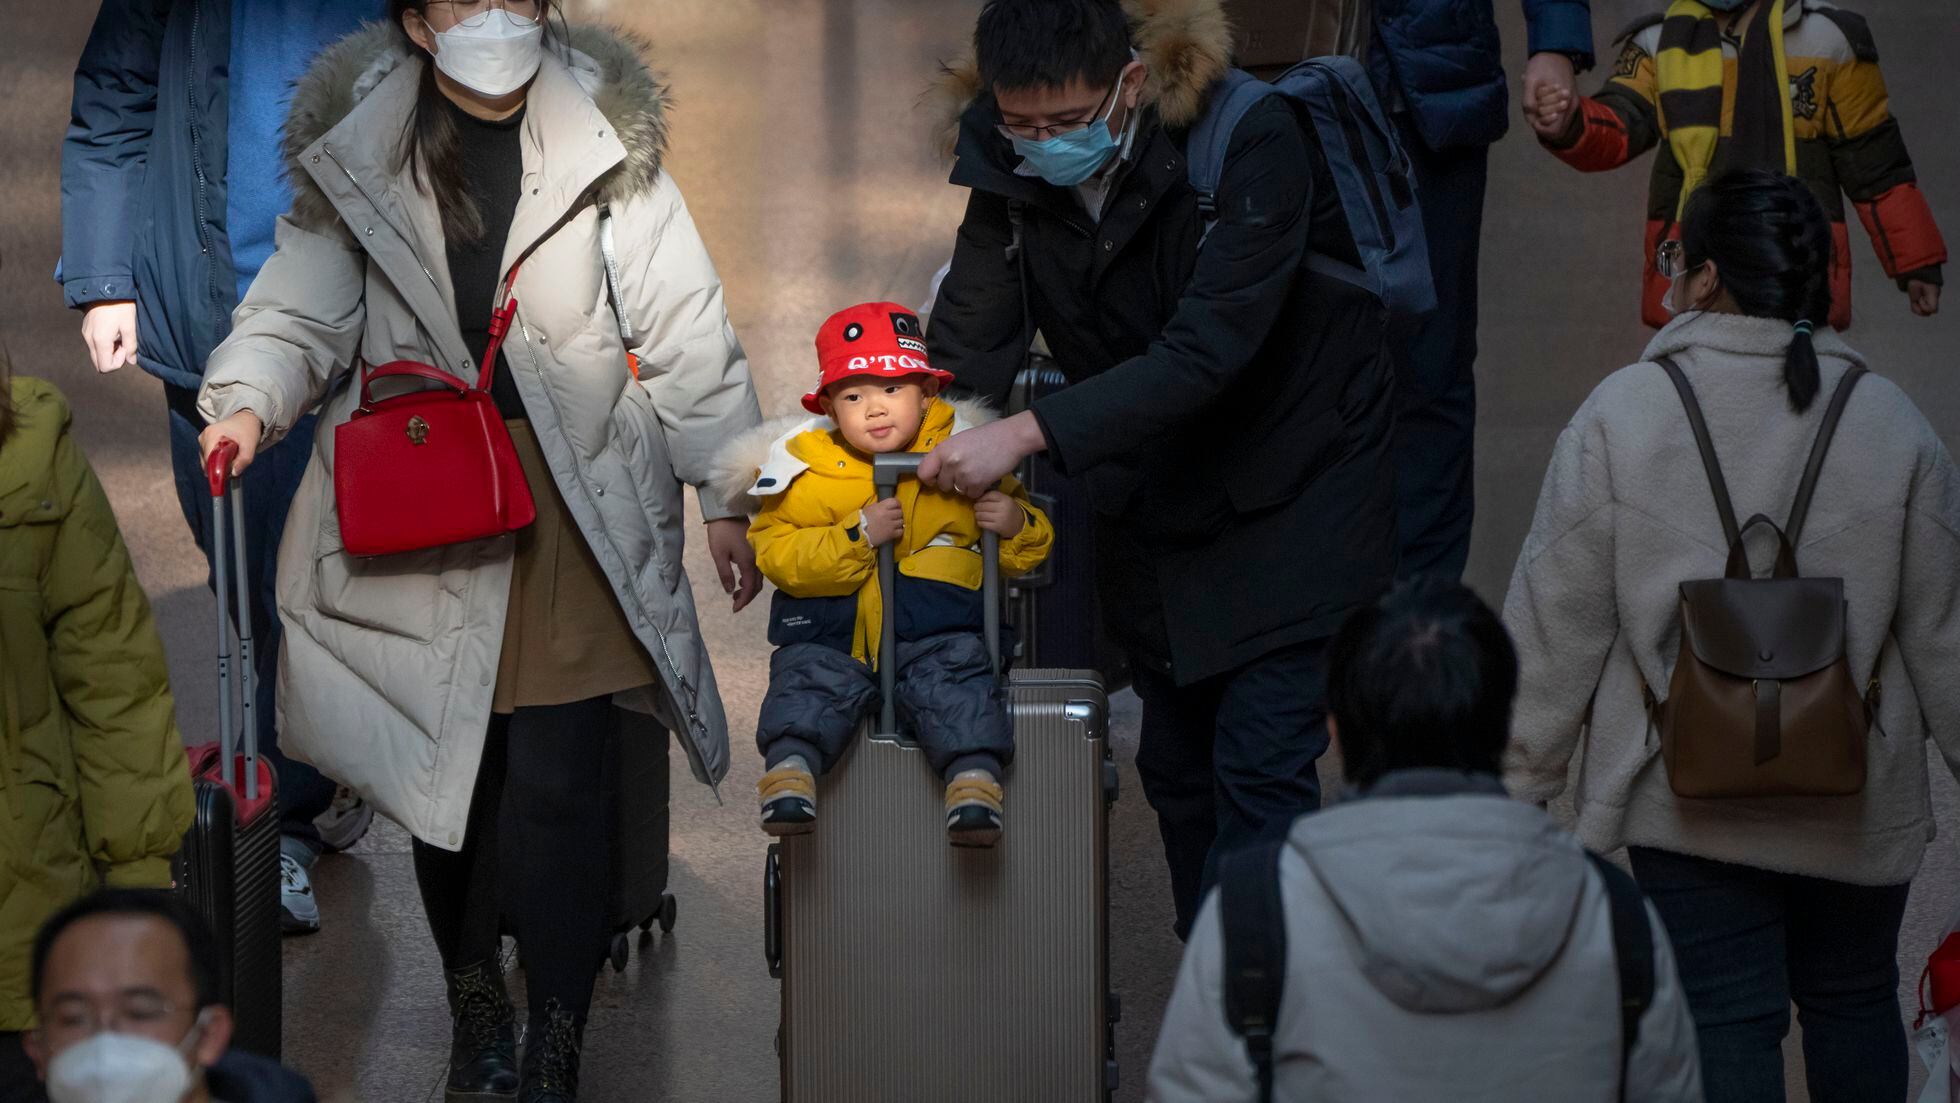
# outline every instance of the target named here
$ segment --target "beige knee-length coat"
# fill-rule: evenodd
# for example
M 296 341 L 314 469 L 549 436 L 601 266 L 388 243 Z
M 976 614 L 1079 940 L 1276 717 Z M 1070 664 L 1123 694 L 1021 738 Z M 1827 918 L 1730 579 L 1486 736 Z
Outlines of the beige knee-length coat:
M 358 403 L 358 387 L 347 385 L 356 361 L 423 360 L 473 381 L 477 373 L 457 324 L 438 209 L 400 162 L 399 151 L 425 62 L 391 26 L 375 25 L 328 49 L 297 88 L 285 138 L 296 205 L 278 226 L 276 251 L 234 317 L 234 331 L 208 362 L 200 407 L 209 420 L 250 409 L 267 424 L 266 447 L 323 401 L 315 454 L 295 499 L 279 556 L 278 602 L 286 631 L 278 696 L 285 749 L 353 787 L 422 840 L 449 849 L 460 847 L 491 706 L 510 589 L 514 541 L 507 537 L 364 561 L 342 550 L 334 498 L 334 432 Z M 704 487 L 715 445 L 761 420 L 745 357 L 727 318 L 720 281 L 675 185 L 661 168 L 667 133 L 663 87 L 631 41 L 597 28 L 573 28 L 567 41 L 549 43 L 522 122 L 523 178 L 503 268 L 523 262 L 514 286 L 520 307 L 505 347 L 512 374 L 558 487 L 662 680 L 635 697 L 676 730 L 700 781 L 716 783 L 728 767 L 727 725 L 682 563 L 685 482 Z M 607 201 L 640 378 L 632 379 L 604 276 L 598 206 Z M 701 504 L 708 520 L 741 512 L 705 488 Z

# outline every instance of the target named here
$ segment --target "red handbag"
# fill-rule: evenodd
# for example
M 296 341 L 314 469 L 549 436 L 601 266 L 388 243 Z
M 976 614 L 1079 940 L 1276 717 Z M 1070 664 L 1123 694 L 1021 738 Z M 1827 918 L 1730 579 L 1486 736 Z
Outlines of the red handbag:
M 489 390 L 498 354 L 516 312 L 515 268 L 506 284 L 506 305 L 493 313 L 479 377 L 474 386 L 425 362 L 401 361 L 363 369 L 360 404 L 349 420 L 335 429 L 335 489 L 343 548 L 356 557 L 373 557 L 420 550 L 503 535 L 533 523 L 537 512 L 522 466 Z M 376 401 L 371 394 L 374 382 L 413 377 L 441 384 L 441 389 L 426 389 Z

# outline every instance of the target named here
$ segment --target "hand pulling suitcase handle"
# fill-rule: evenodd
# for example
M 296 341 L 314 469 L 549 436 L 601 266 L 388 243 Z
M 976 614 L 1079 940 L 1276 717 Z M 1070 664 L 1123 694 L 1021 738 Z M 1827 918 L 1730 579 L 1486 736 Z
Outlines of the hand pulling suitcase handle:
M 243 497 L 230 472 L 240 449 L 235 442 L 222 438 L 206 460 L 206 474 L 213 501 L 212 540 L 217 613 L 221 779 L 233 792 L 240 792 L 236 763 L 236 740 L 241 735 L 247 767 L 242 791 L 247 800 L 259 799 L 256 735 L 256 672 L 250 613 Z M 239 724 L 234 729 L 231 667 L 234 660 L 231 632 L 235 622 L 237 638 L 236 658 L 242 692 L 239 696 Z
M 881 621 L 879 668 L 882 704 L 880 734 L 896 733 L 895 687 L 896 675 L 895 549 L 890 542 L 879 548 L 878 566 L 880 590 L 885 608 Z M 999 557 L 999 536 L 982 529 L 983 586 L 983 630 L 989 656 L 997 677 L 1001 670 L 1001 623 Z M 894 497 L 902 477 L 916 475 L 925 453 L 904 452 L 876 455 L 873 463 L 874 487 L 878 500 Z

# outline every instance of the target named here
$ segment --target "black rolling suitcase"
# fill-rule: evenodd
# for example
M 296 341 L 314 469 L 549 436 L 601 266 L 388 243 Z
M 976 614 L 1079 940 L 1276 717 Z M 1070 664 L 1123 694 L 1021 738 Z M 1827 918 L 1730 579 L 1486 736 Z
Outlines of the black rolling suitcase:
M 888 682 L 881 716 L 866 722 L 841 762 L 820 780 L 817 830 L 770 846 L 765 865 L 765 952 L 772 975 L 782 980 L 782 1015 L 778 1043 L 785 1103 L 1094 1103 L 1117 1088 L 1113 1029 L 1120 1010 L 1108 986 L 1107 819 L 1117 780 L 1107 741 L 1107 695 L 1093 670 L 1016 670 L 1005 683 L 1017 750 L 1005 777 L 1007 826 L 992 850 L 949 846 L 943 826 L 943 786 L 918 747 L 897 731 Z M 985 539 L 989 640 L 998 655 L 1000 590 L 996 541 Z M 880 456 L 876 464 L 881 499 L 908 461 L 916 471 L 917 456 Z M 892 653 L 895 617 L 887 615 L 881 652 Z M 888 544 L 879 567 L 888 593 L 892 567 Z
M 1100 672 L 1104 685 L 1113 690 L 1129 684 L 1127 656 L 1110 640 L 1103 626 L 1096 579 L 1095 520 L 1087 489 L 1082 480 L 1064 475 L 1042 453 L 1029 458 L 1017 473 L 1034 503 L 1048 515 L 1057 535 L 1052 553 L 1039 569 L 1013 581 L 1008 590 L 1008 618 L 1018 637 L 1017 663 L 1024 667 L 1083 669 Z M 1066 387 L 1066 379 L 1050 357 L 1034 352 L 1016 380 L 1008 402 L 1008 414 L 1028 409 L 1038 399 Z
M 188 748 L 197 816 L 174 865 L 178 889 L 211 927 L 220 953 L 219 999 L 230 1008 L 234 1022 L 233 1046 L 277 1060 L 281 1053 L 282 1007 L 280 904 L 280 819 L 275 775 L 257 752 L 256 678 L 247 581 L 242 492 L 227 476 L 236 450 L 221 446 L 207 467 L 213 498 L 213 542 L 218 615 L 219 741 Z
M 612 739 L 610 781 L 617 825 L 612 854 L 612 900 L 610 908 L 614 933 L 609 956 L 615 972 L 625 970 L 636 928 L 642 941 L 646 941 L 657 923 L 663 933 L 672 931 L 677 915 L 677 900 L 667 891 L 670 871 L 670 733 L 654 717 L 616 707 L 615 733 Z

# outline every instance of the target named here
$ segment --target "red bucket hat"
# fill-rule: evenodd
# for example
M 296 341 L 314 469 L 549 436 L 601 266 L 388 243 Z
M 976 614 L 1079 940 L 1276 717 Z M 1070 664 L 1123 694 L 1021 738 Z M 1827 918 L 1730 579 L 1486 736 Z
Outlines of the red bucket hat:
M 923 328 L 915 312 L 897 303 L 882 302 L 857 305 L 836 313 L 825 322 L 816 339 L 820 371 L 819 385 L 802 399 L 804 408 L 814 414 L 825 413 L 819 399 L 828 386 L 856 377 L 875 377 L 896 380 L 918 375 L 930 375 L 944 384 L 954 379 L 952 373 L 932 368 L 928 361 Z

